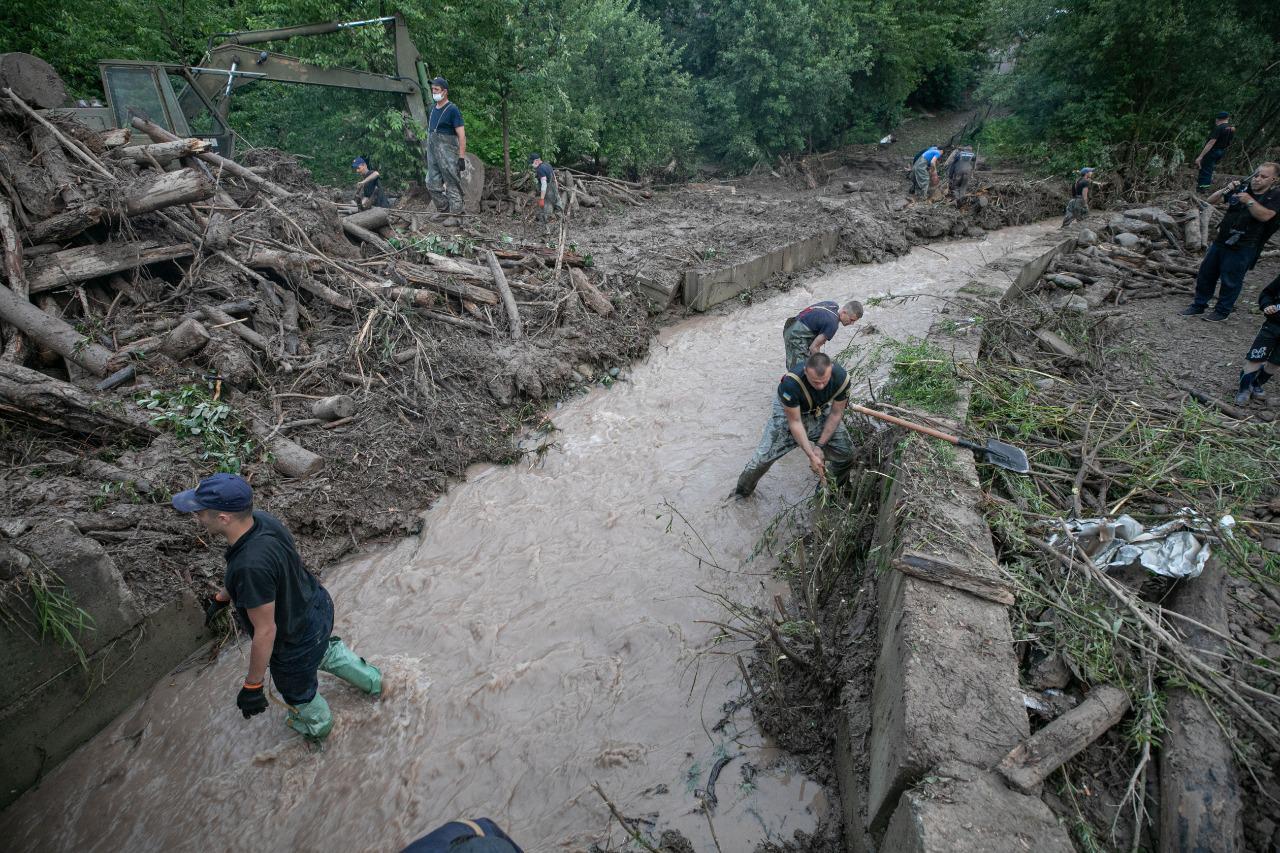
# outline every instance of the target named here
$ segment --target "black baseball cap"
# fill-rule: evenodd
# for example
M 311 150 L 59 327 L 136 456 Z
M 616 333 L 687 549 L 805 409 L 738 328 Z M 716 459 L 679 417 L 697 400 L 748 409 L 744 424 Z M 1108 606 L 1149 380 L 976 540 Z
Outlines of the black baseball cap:
M 533 153 L 529 155 L 529 163 L 532 164 L 536 160 L 540 160 L 542 156 L 538 153 Z
M 253 489 L 241 476 L 227 473 L 216 473 L 202 480 L 196 488 L 183 491 L 174 495 L 171 500 L 173 507 L 182 512 L 194 512 L 205 509 L 227 512 L 241 512 L 251 508 L 253 504 Z

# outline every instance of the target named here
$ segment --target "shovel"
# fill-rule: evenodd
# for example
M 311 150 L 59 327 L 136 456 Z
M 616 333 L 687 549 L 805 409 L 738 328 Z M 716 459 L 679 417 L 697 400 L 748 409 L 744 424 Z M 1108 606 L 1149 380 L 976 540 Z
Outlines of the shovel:
M 1023 450 L 993 438 L 988 438 L 985 445 L 980 445 L 923 425 L 916 424 L 894 416 L 850 403 L 847 408 L 858 413 L 918 432 L 950 443 L 959 447 L 967 449 L 984 458 L 986 462 L 1016 473 L 1025 474 L 1030 472 L 1029 460 Z

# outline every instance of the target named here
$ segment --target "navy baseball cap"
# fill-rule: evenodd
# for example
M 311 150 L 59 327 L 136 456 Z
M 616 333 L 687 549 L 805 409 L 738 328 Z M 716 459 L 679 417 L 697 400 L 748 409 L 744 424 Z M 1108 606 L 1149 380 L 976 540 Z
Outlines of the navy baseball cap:
M 440 77 L 439 76 L 431 80 L 431 86 L 438 86 L 447 91 L 449 87 L 446 78 Z
M 239 512 L 252 508 L 253 489 L 241 476 L 227 473 L 216 473 L 202 480 L 197 487 L 175 494 L 171 500 L 173 507 L 182 512 L 194 512 L 205 509 L 229 512 Z
M 532 164 L 536 160 L 542 159 L 540 153 L 533 153 L 529 155 L 529 163 Z
M 367 161 L 362 157 L 356 157 L 353 161 L 351 167 L 353 170 L 357 168 L 362 165 L 367 165 Z
M 1216 119 L 1225 119 L 1230 117 L 1230 113 L 1226 111 L 1222 111 L 1216 114 Z
M 1080 169 L 1080 174 L 1090 174 L 1096 170 L 1092 167 L 1084 167 Z

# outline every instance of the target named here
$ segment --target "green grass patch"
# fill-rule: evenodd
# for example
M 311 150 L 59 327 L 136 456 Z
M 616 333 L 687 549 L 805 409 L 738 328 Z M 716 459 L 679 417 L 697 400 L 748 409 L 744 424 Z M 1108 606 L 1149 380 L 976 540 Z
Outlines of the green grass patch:
M 884 394 L 900 406 L 936 413 L 951 412 L 959 398 L 958 379 L 954 362 L 949 355 L 927 340 L 911 339 L 897 344 Z

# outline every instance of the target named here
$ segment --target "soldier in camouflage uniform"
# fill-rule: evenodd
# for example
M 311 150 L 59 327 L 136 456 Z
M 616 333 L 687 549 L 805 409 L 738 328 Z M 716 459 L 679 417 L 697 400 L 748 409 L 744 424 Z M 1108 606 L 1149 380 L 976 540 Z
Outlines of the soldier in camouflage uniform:
M 861 319 L 864 313 L 863 305 L 854 299 L 839 307 L 834 301 L 826 300 L 807 307 L 794 317 L 788 318 L 784 323 L 783 335 L 786 365 L 790 367 L 821 351 L 826 342 L 832 339 L 842 326 L 849 326 Z
M 841 419 L 848 404 L 850 379 L 845 369 L 821 352 L 791 368 L 780 380 L 771 415 L 755 453 L 740 475 L 733 494 L 742 497 L 752 495 L 758 482 L 775 462 L 794 448 L 800 447 L 808 458 L 811 470 L 820 477 L 829 471 L 836 479 L 844 478 L 852 466 L 853 442 Z

